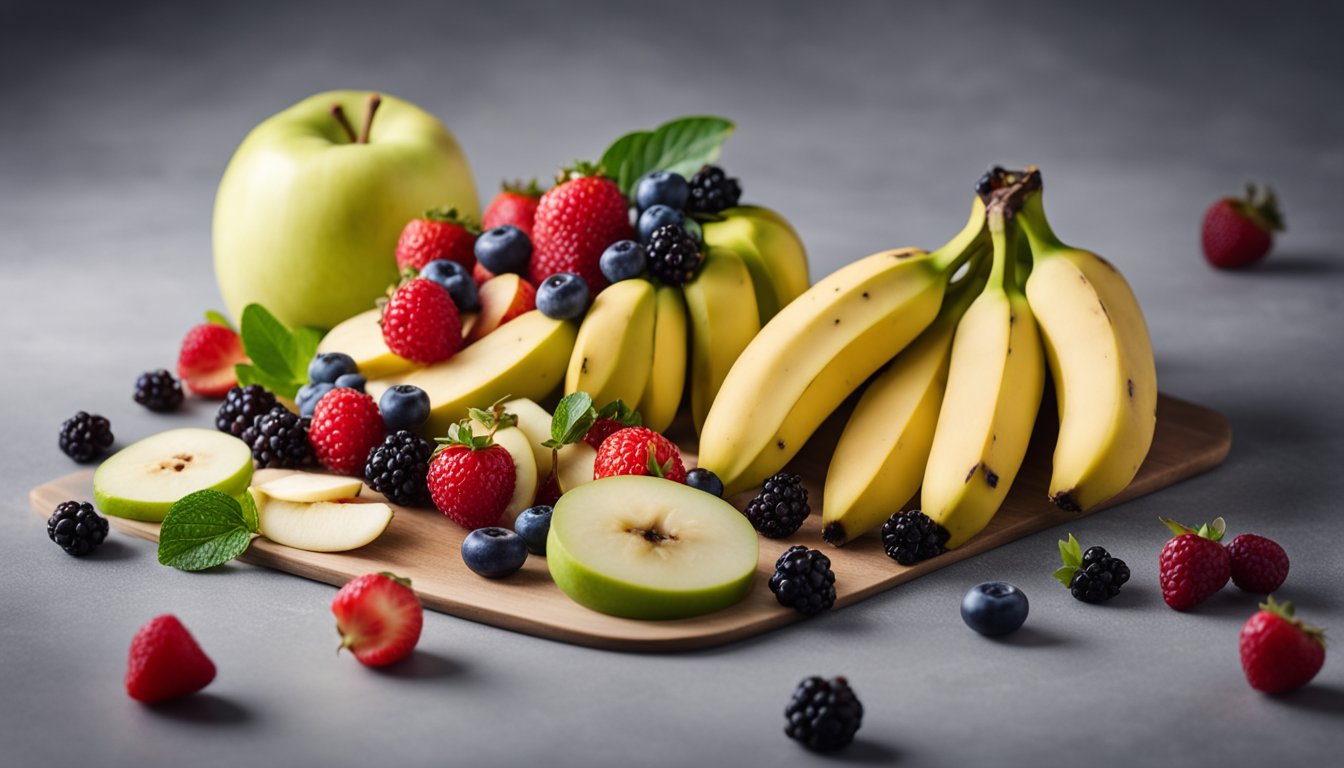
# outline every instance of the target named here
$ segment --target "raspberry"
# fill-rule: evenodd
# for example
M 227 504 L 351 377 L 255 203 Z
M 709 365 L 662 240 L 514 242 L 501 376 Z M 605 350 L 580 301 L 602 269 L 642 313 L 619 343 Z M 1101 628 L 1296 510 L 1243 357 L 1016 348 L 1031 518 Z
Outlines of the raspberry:
M 800 475 L 781 472 L 767 479 L 758 495 L 749 502 L 744 513 L 755 529 L 768 538 L 783 538 L 791 535 L 799 529 L 810 513 L 807 490 L 802 486 Z
M 47 522 L 47 531 L 49 538 L 71 556 L 79 557 L 90 553 L 104 541 L 109 531 L 108 520 L 98 515 L 92 504 L 85 502 L 67 501 L 59 504 Z
M 307 422 L 281 405 L 276 405 L 265 413 L 255 417 L 251 426 L 243 430 L 239 437 L 250 446 L 257 468 L 298 468 L 313 463 L 313 452 L 309 442 Z
M 353 389 L 341 388 L 332 390 L 318 401 L 308 435 L 316 459 L 326 469 L 339 474 L 354 476 L 362 475 L 371 451 L 383 441 L 386 435 L 386 429 L 376 404 L 371 396 Z
M 1254 534 L 1241 534 L 1226 546 L 1231 562 L 1231 578 L 1234 584 L 1244 591 L 1259 594 L 1269 594 L 1277 590 L 1285 582 L 1289 569 L 1289 560 L 1287 554 L 1279 544 L 1265 537 Z
M 461 322 L 457 307 L 448 291 L 438 284 L 426 278 L 414 278 L 396 290 L 386 307 L 382 320 L 382 333 L 389 350 L 400 357 L 426 365 L 452 358 L 462 346 Z
M 594 479 L 619 475 L 652 475 L 683 483 L 687 476 L 678 448 L 664 436 L 645 427 L 626 427 L 605 438 L 598 450 L 594 465 Z
M 251 426 L 257 417 L 268 412 L 278 404 L 275 395 L 258 384 L 251 384 L 245 387 L 234 387 L 227 394 L 216 415 L 215 424 L 218 430 L 240 437 L 247 428 Z
M 1179 534 L 1165 544 L 1159 556 L 1160 583 L 1164 599 L 1169 606 L 1177 610 L 1187 610 L 1202 602 L 1224 587 L 1231 576 L 1231 559 L 1226 548 L 1219 542 L 1224 528 L 1223 519 L 1219 518 L 1212 523 L 1201 527 L 1198 532 L 1169 520 L 1162 521 Z
M 80 411 L 63 423 L 59 435 L 58 443 L 61 450 L 77 462 L 86 463 L 93 461 L 112 445 L 114 438 L 108 419 L 98 415 Z
M 844 676 L 828 680 L 814 676 L 800 682 L 784 712 L 787 722 L 785 734 L 814 752 L 831 752 L 851 743 L 862 722 L 863 707 Z
M 184 394 L 180 383 L 165 368 L 142 373 L 137 379 L 134 397 L 136 402 L 155 412 L 169 412 L 177 409 L 183 401 Z
M 777 560 L 776 569 L 769 582 L 769 587 L 779 603 L 806 615 L 814 614 L 832 607 L 836 598 L 835 579 L 829 558 L 822 552 L 798 545 L 789 548 Z

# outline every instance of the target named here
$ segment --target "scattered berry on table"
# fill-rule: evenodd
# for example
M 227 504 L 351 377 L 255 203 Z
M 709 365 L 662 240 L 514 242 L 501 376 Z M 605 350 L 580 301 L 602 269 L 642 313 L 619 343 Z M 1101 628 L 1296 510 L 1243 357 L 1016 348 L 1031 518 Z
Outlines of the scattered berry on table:
M 1227 546 L 1231 564 L 1231 579 L 1236 586 L 1245 591 L 1257 594 L 1269 594 L 1280 588 L 1288 575 L 1290 563 L 1287 554 L 1281 546 L 1272 540 L 1256 534 L 1243 534 L 1234 538 Z
M 377 405 L 368 394 L 349 389 L 334 389 L 317 402 L 308 433 L 314 456 L 323 467 L 338 474 L 361 477 L 371 451 L 384 440 L 387 431 Z
M 299 410 L 299 414 L 302 418 L 311 419 L 318 401 L 335 387 L 334 383 L 321 382 L 315 383 L 310 382 L 301 386 L 295 397 L 295 403 Z
M 474 248 L 477 232 L 470 222 L 459 216 L 455 208 L 428 210 L 423 216 L 406 223 L 394 251 L 398 270 L 403 271 L 409 268 L 419 270 L 432 260 L 445 259 L 457 262 L 470 270 L 476 263 Z
M 792 535 L 801 527 L 809 515 L 808 490 L 803 486 L 800 475 L 781 472 L 766 479 L 760 491 L 748 504 L 744 513 L 755 529 L 768 538 L 782 538 Z
M 647 255 L 642 245 L 633 240 L 622 240 L 614 243 L 605 249 L 599 261 L 599 267 L 604 277 L 611 283 L 635 278 L 643 274 L 646 268 Z
M 367 379 L 363 374 L 357 373 L 347 373 L 337 378 L 333 385 L 333 388 L 346 388 L 353 389 L 360 392 L 364 392 L 367 383 Z
M 431 499 L 437 509 L 450 519 L 469 530 L 495 525 L 508 505 L 516 485 L 516 467 L 508 450 L 493 442 L 491 435 L 473 436 L 469 420 L 452 425 L 447 438 L 440 438 L 428 472 L 428 483 Z
M 410 656 L 419 640 L 423 625 L 423 606 L 411 588 L 411 581 L 386 572 L 363 575 L 345 584 L 332 600 L 331 609 L 336 618 L 338 634 L 342 637 L 340 648 L 349 649 L 360 663 L 370 667 L 387 666 Z
M 685 208 L 690 196 L 690 187 L 686 179 L 679 173 L 668 171 L 655 171 L 647 174 L 638 181 L 635 188 L 635 202 L 641 212 L 655 205 L 664 205 L 674 209 L 680 210 Z
M 686 210 L 699 213 L 716 213 L 737 205 L 741 195 L 740 182 L 734 178 L 729 178 L 721 168 L 711 165 L 705 165 L 689 180 L 690 192 Z
M 945 546 L 950 537 L 950 532 L 919 510 L 910 510 L 895 512 L 882 526 L 880 533 L 886 555 L 900 564 L 908 566 L 939 555 L 946 551 Z
M 682 228 L 686 216 L 681 210 L 672 208 L 665 205 L 654 205 L 641 213 L 637 221 L 636 230 L 640 242 L 648 243 L 654 231 L 662 227 L 667 226 Z
M 702 256 L 699 244 L 681 226 L 664 226 L 653 231 L 646 245 L 647 263 L 647 270 L 662 282 L 669 285 L 682 285 L 692 280 L 702 260 Z
M 698 467 L 687 472 L 686 483 L 689 486 L 721 498 L 724 492 L 724 487 L 720 478 L 710 470 Z
M 1296 617 L 1291 603 L 1277 603 L 1272 596 L 1260 606 L 1261 610 L 1250 618 L 1241 630 L 1239 640 L 1241 662 L 1249 684 L 1257 690 L 1272 694 L 1286 693 L 1306 685 L 1316 676 L 1325 661 L 1326 645 L 1323 630 L 1306 624 Z
M 275 395 L 259 384 L 250 384 L 245 387 L 234 387 L 226 395 L 225 399 L 216 414 L 215 425 L 218 430 L 240 438 L 245 429 L 252 425 L 255 418 L 267 412 L 278 404 Z
M 543 195 L 536 211 L 532 236 L 534 252 L 529 268 L 530 282 L 538 286 L 554 273 L 569 272 L 580 275 L 595 294 L 608 284 L 600 271 L 599 261 L 602 253 L 613 242 L 633 238 L 626 198 L 613 180 L 596 174 L 596 169 L 581 164 L 578 169 L 565 171 L 557 184 Z
M 479 290 L 478 282 L 466 268 L 454 261 L 440 259 L 428 263 L 420 272 L 420 276 L 438 284 L 447 291 L 460 312 L 476 311 L 480 309 Z M 477 269 L 481 268 L 478 263 Z
M 542 193 L 535 178 L 526 184 L 520 181 L 503 183 L 500 191 L 488 206 L 483 216 L 482 226 L 485 230 L 504 225 L 516 226 L 531 238 L 535 215 Z
M 863 707 L 844 676 L 828 680 L 814 675 L 800 682 L 785 709 L 786 726 L 784 730 L 787 736 L 814 752 L 825 753 L 837 750 L 851 743 L 862 723 Z
M 378 402 L 379 411 L 388 430 L 418 430 L 428 419 L 431 409 L 429 395 L 418 386 L 407 384 L 400 384 L 389 388 L 383 392 Z
M 995 581 L 982 583 L 971 588 L 963 597 L 960 610 L 963 620 L 969 628 L 983 635 L 993 637 L 1006 635 L 1019 629 L 1026 620 L 1029 609 L 1028 599 L 1021 589 L 1009 583 Z
M 310 383 L 335 383 L 342 375 L 358 373 L 359 369 L 356 362 L 350 355 L 340 352 L 318 353 L 309 364 L 307 374 Z
M 531 241 L 527 234 L 514 225 L 502 225 L 484 231 L 475 243 L 475 253 L 478 263 L 495 275 L 507 273 L 526 274 L 533 250 Z
M 486 527 L 473 530 L 464 538 L 461 550 L 463 561 L 474 573 L 487 578 L 504 578 L 516 572 L 522 567 L 528 556 L 528 546 L 522 536 L 516 532 L 502 527 Z
M 677 482 L 685 482 L 686 471 L 677 446 L 661 434 L 642 426 L 633 426 L 616 431 L 602 441 L 594 463 L 594 479 L 622 475 L 645 475 L 661 477 Z
M 1163 599 L 1175 610 L 1186 610 L 1199 604 L 1223 588 L 1231 577 L 1231 559 L 1226 549 L 1220 542 L 1226 526 L 1221 517 L 1211 523 L 1201 526 L 1197 531 L 1170 520 L 1162 520 L 1177 535 L 1165 544 L 1159 556 L 1159 575 Z
M 1119 594 L 1121 588 L 1130 578 L 1130 570 L 1124 561 L 1111 556 L 1105 548 L 1098 546 L 1091 547 L 1084 552 L 1076 538 L 1071 533 L 1068 539 L 1059 541 L 1059 550 L 1063 565 L 1053 573 L 1054 577 L 1067 587 L 1074 598 L 1087 603 L 1101 603 Z
M 63 423 L 59 434 L 58 443 L 60 450 L 77 462 L 86 463 L 93 461 L 106 451 L 113 443 L 114 437 L 110 427 L 110 422 L 103 416 L 80 411 Z
M 1262 195 L 1254 184 L 1248 184 L 1246 198 L 1224 197 L 1207 210 L 1202 224 L 1201 241 L 1206 259 L 1213 266 L 1226 269 L 1249 266 L 1263 259 L 1271 250 L 1273 233 L 1285 229 L 1275 192 L 1266 187 Z
M 109 530 L 108 521 L 97 513 L 93 505 L 87 502 L 66 501 L 57 505 L 47 522 L 47 533 L 50 539 L 71 556 L 79 557 L 88 554 L 97 548 L 105 539 Z
M 142 703 L 153 703 L 187 696 L 207 686 L 216 677 L 216 668 L 181 622 L 170 613 L 152 619 L 140 628 L 132 639 L 124 682 L 128 695 Z
M 177 365 L 177 374 L 188 389 L 199 396 L 210 398 L 223 398 L 237 383 L 234 365 L 248 362 L 240 336 L 230 328 L 213 323 L 203 323 L 190 329 L 181 345 Z
M 553 511 L 553 506 L 545 504 L 538 504 L 523 510 L 514 521 L 514 530 L 523 538 L 530 553 L 544 556 L 546 552 L 546 543 L 550 527 Z
M 459 311 L 448 291 L 433 281 L 417 277 L 398 287 L 384 309 L 382 320 L 382 335 L 390 351 L 403 358 L 425 365 L 449 359 L 459 351 L 463 344 Z
M 549 318 L 561 320 L 577 319 L 583 316 L 587 308 L 590 297 L 589 287 L 585 279 L 574 273 L 562 272 L 550 276 L 538 285 L 535 299 L 537 309 Z
M 299 468 L 312 464 L 314 457 L 313 450 L 309 440 L 309 427 L 306 421 L 281 405 L 275 405 L 267 412 L 255 417 L 252 425 L 245 429 L 239 437 L 250 446 L 257 468 Z
M 134 394 L 135 401 L 152 411 L 159 412 L 170 412 L 176 410 L 183 402 L 184 394 L 180 383 L 165 368 L 143 373 L 137 378 Z
M 371 450 L 364 471 L 364 478 L 369 488 L 381 494 L 394 504 L 409 506 L 425 504 L 429 499 L 427 480 L 428 466 L 433 450 L 433 444 L 410 431 L 402 429 L 389 434 L 382 443 Z
M 769 587 L 779 603 L 806 615 L 811 615 L 832 607 L 836 598 L 835 577 L 829 558 L 820 551 L 800 545 L 789 547 L 776 561 L 776 569 L 769 582 Z

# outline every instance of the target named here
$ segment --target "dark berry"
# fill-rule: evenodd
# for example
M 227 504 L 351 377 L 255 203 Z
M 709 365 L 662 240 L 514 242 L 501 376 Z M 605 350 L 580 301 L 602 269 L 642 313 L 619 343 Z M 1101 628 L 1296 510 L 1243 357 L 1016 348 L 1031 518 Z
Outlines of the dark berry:
M 969 589 L 961 602 L 961 616 L 968 627 L 981 634 L 992 637 L 1006 635 L 1019 629 L 1027 618 L 1029 606 L 1025 593 L 1014 585 L 1003 582 L 985 582 Z
M 1242 534 L 1233 539 L 1226 547 L 1231 563 L 1231 579 L 1236 586 L 1245 591 L 1258 594 L 1271 594 L 1285 582 L 1291 563 L 1283 547 L 1269 538 L 1255 534 Z
M 527 545 L 523 538 L 516 532 L 501 527 L 485 527 L 474 530 L 465 537 L 461 549 L 464 562 L 472 571 L 487 578 L 501 578 L 511 575 L 521 568 L 528 555 Z
M 358 372 L 358 366 L 350 355 L 339 352 L 317 354 L 308 366 L 308 381 L 314 383 L 333 383 L 341 375 Z
M 720 478 L 710 470 L 703 468 L 696 468 L 689 471 L 686 478 L 686 485 L 711 494 L 722 498 L 724 487 Z
M 422 389 L 414 385 L 402 384 L 387 389 L 380 397 L 378 405 L 383 420 L 389 431 L 419 429 L 428 419 L 431 410 L 429 395 Z
M 636 231 L 641 242 L 648 243 L 654 231 L 664 226 L 682 227 L 686 215 L 681 210 L 659 204 L 644 210 L 640 215 L 637 221 Z
M 460 311 L 478 311 L 480 307 L 478 287 L 470 272 L 461 263 L 448 259 L 439 259 L 428 262 L 420 271 L 420 275 L 438 284 L 447 290 Z
M 514 529 L 525 541 L 529 552 L 533 554 L 546 555 L 546 543 L 550 527 L 553 511 L 553 507 L 549 505 L 536 505 L 523 510 L 514 521 Z
M 364 471 L 365 480 L 369 488 L 381 494 L 394 504 L 410 506 L 428 503 L 427 472 L 434 446 L 430 442 L 407 430 L 398 430 L 387 436 L 380 445 L 371 450 Z
M 258 384 L 250 384 L 245 387 L 234 387 L 227 394 L 216 415 L 215 424 L 217 429 L 239 438 L 258 416 L 264 414 L 277 405 L 276 395 Z
M 137 379 L 134 397 L 136 402 L 155 412 L 169 412 L 177 409 L 183 403 L 184 395 L 180 382 L 164 369 L 142 373 Z
M 474 252 L 478 261 L 493 274 L 520 273 L 526 271 L 533 251 L 533 244 L 527 234 L 514 225 L 502 225 L 483 232 L 477 239 L 474 246 Z
M 663 205 L 679 210 L 685 207 L 690 195 L 690 188 L 686 179 L 680 174 L 669 171 L 654 171 L 643 176 L 638 182 L 635 189 L 635 201 L 639 210 L 643 211 L 655 205 Z
M 79 557 L 90 553 L 104 541 L 109 531 L 108 521 L 97 514 L 92 504 L 85 502 L 67 501 L 59 504 L 47 522 L 47 531 L 49 538 L 71 556 Z
M 702 259 L 699 244 L 681 226 L 663 226 L 653 231 L 646 245 L 647 263 L 648 271 L 664 283 L 670 285 L 682 285 L 693 279 Z
M 723 169 L 710 165 L 705 165 L 690 180 L 690 196 L 686 207 L 689 211 L 701 213 L 716 213 L 737 205 L 741 195 L 741 188 L 737 179 L 727 177 Z
M 357 373 L 350 373 L 339 376 L 333 384 L 333 388 L 346 388 L 353 389 L 360 392 L 365 392 L 367 379 L 363 374 Z
M 637 277 L 645 272 L 647 257 L 642 245 L 632 240 L 621 240 L 607 247 L 602 254 L 599 261 L 599 267 L 603 275 L 609 282 L 614 283 Z
M 881 527 L 881 535 L 886 555 L 902 565 L 908 566 L 944 553 L 950 534 L 948 530 L 917 509 L 894 513 Z
M 1073 574 L 1069 586 L 1071 593 L 1076 599 L 1090 603 L 1098 603 L 1106 601 L 1118 594 L 1122 585 L 1130 579 L 1130 571 L 1124 561 L 1113 557 L 1102 547 L 1094 546 L 1085 551 L 1082 558 L 1082 564 Z
M 785 727 L 785 734 L 815 752 L 831 752 L 851 743 L 862 722 L 863 707 L 844 676 L 828 680 L 814 676 L 800 682 L 784 712 L 787 723 Z
M 799 529 L 810 513 L 807 490 L 803 487 L 800 476 L 781 472 L 767 479 L 758 495 L 749 502 L 744 513 L 755 529 L 767 538 L 783 538 L 791 535 Z
M 63 423 L 59 435 L 58 444 L 61 450 L 77 462 L 86 463 L 93 461 L 112 445 L 114 438 L 110 428 L 110 422 L 102 416 L 81 411 Z
M 786 550 L 776 562 L 776 569 L 769 582 L 769 586 L 780 604 L 794 609 L 807 616 L 831 608 L 836 598 L 835 577 L 828 557 L 820 551 L 797 545 Z
M 567 320 L 580 318 L 587 309 L 590 296 L 590 289 L 585 280 L 577 274 L 565 272 L 549 275 L 538 287 L 535 300 L 537 309 L 544 315 L 553 319 Z
M 239 437 L 251 447 L 254 460 L 258 468 L 297 468 L 313 463 L 313 451 L 308 439 L 308 422 L 279 404 L 267 412 L 256 417 L 251 425 Z
M 299 416 L 303 418 L 311 418 L 314 414 L 317 403 L 324 396 L 335 388 L 335 384 L 328 382 L 310 382 L 300 387 L 295 397 L 295 402 L 299 409 Z

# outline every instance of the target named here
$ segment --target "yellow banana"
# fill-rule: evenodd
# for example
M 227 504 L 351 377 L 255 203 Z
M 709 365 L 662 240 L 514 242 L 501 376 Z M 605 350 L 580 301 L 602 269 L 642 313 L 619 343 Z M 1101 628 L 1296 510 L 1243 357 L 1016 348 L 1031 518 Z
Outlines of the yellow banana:
M 644 425 L 658 432 L 664 432 L 675 417 L 680 405 L 685 385 L 688 347 L 688 324 L 686 307 L 681 290 L 674 286 L 659 286 L 656 290 L 652 365 L 647 384 L 637 406 Z
M 722 211 L 719 218 L 702 224 L 704 241 L 708 246 L 729 248 L 741 256 L 751 275 L 761 324 L 765 323 L 781 309 L 808 288 L 809 282 L 806 253 L 796 233 L 783 217 L 769 209 L 752 206 L 742 206 Z
M 759 329 L 759 320 L 755 303 L 751 277 L 741 258 L 733 251 L 723 248 L 710 248 L 694 280 L 683 286 L 691 330 L 691 392 L 692 414 L 697 429 L 703 424 L 724 380 L 740 354 L 749 344 Z
M 565 378 L 565 392 L 586 391 L 598 405 L 620 399 L 627 403 L 638 403 L 645 389 L 652 364 L 655 309 L 655 289 L 650 282 L 640 279 L 617 281 L 598 294 L 580 326 Z

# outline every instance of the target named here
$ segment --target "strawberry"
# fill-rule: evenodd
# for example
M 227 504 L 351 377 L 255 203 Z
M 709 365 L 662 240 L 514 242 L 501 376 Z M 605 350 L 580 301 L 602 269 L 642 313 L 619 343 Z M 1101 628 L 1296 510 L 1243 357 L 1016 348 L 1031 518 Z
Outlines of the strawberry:
M 342 640 L 340 647 L 350 649 L 358 661 L 369 667 L 386 666 L 408 657 L 414 649 L 421 634 L 423 623 L 423 607 L 410 587 L 411 581 L 387 572 L 365 574 L 347 583 L 338 591 L 331 605 Z
M 1187 610 L 1202 602 L 1220 590 L 1228 582 L 1231 572 L 1231 559 L 1225 547 L 1220 542 L 1226 526 L 1221 517 L 1211 523 L 1204 525 L 1197 531 L 1168 519 L 1161 520 L 1177 535 L 1165 544 L 1159 556 L 1160 583 L 1164 599 L 1175 610 Z
M 1216 267 L 1227 269 L 1247 266 L 1264 259 L 1272 245 L 1272 232 L 1284 230 L 1283 218 L 1278 208 L 1277 199 L 1272 189 L 1266 188 L 1262 197 L 1254 184 L 1248 184 L 1246 198 L 1224 197 L 1209 208 L 1204 217 L 1201 238 L 1206 259 Z
M 397 244 L 395 253 L 398 270 L 421 269 L 429 262 L 438 259 L 448 259 L 458 262 L 470 270 L 475 265 L 474 244 L 479 231 L 467 220 L 459 216 L 456 209 L 440 209 L 429 210 L 422 217 L 411 220 L 404 228 Z
M 436 439 L 439 443 L 429 467 L 427 480 L 431 498 L 436 507 L 448 518 L 470 530 L 494 525 L 507 507 L 515 488 L 517 470 L 510 453 L 492 440 L 496 429 L 516 425 L 516 418 L 503 412 L 502 405 L 496 404 L 490 412 L 472 409 L 470 418 L 451 426 L 447 437 Z M 473 435 L 471 423 L 474 419 L 488 428 L 486 435 Z
M 151 619 L 138 630 L 131 642 L 128 664 L 124 680 L 127 693 L 133 698 L 144 703 L 153 703 L 186 696 L 202 689 L 216 677 L 216 668 L 178 618 L 169 613 Z
M 383 338 L 390 351 L 401 357 L 422 364 L 429 364 L 452 358 L 462 347 L 461 319 L 457 307 L 447 289 L 429 279 L 416 277 L 408 281 L 396 289 L 385 307 L 381 323 Z
M 219 399 L 225 397 L 229 390 L 238 385 L 234 365 L 249 362 L 239 335 L 231 328 L 213 323 L 203 323 L 190 329 L 181 345 L 177 366 L 178 375 L 192 392 L 203 397 Z
M 534 178 L 525 187 L 521 181 L 501 183 L 501 190 L 487 207 L 482 220 L 482 229 L 487 230 L 504 225 L 513 225 L 525 233 L 531 238 L 535 216 L 542 193 Z
M 336 388 L 324 395 L 316 404 L 308 433 L 315 457 L 322 466 L 335 473 L 353 476 L 362 475 L 370 451 L 383 442 L 386 436 L 386 428 L 375 401 L 366 393 L 347 388 Z
M 594 479 L 619 475 L 645 475 L 661 477 L 678 482 L 685 483 L 686 473 L 678 448 L 663 435 L 641 426 L 620 429 L 602 441 L 594 463 Z
M 613 180 L 597 175 L 593 167 L 582 163 L 576 171 L 563 173 L 557 185 L 543 195 L 538 205 L 532 235 L 534 251 L 530 267 L 530 282 L 539 286 L 548 276 L 560 272 L 574 272 L 583 277 L 594 296 L 609 283 L 598 268 L 601 254 L 613 242 L 633 238 L 634 233 L 630 224 L 627 200 Z
M 627 427 L 643 425 L 639 412 L 633 410 L 619 399 L 605 405 L 597 414 L 597 419 L 584 435 L 583 440 L 596 449 L 600 448 L 603 441 L 609 436 Z
M 1289 569 L 1289 560 L 1287 554 L 1279 544 L 1265 537 L 1254 534 L 1241 534 L 1226 546 L 1231 560 L 1231 579 L 1236 586 L 1247 592 L 1267 595 L 1277 590 L 1285 582 Z
M 1323 630 L 1306 624 L 1294 617 L 1293 605 L 1287 602 L 1280 604 L 1271 597 L 1260 606 L 1261 610 L 1248 620 L 1240 632 L 1239 642 L 1241 662 L 1249 684 L 1257 690 L 1270 694 L 1286 693 L 1309 683 L 1321 669 L 1325 658 L 1326 646 Z

